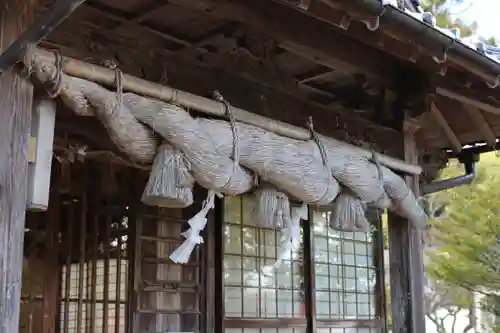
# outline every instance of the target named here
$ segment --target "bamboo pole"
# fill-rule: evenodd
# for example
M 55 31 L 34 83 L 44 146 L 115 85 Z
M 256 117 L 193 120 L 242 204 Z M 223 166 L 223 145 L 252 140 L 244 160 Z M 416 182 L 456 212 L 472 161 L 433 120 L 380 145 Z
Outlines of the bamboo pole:
M 123 90 L 133 92 L 137 94 L 175 104 L 207 114 L 222 117 L 226 117 L 226 111 L 223 103 L 169 87 L 161 85 L 126 74 L 124 74 L 122 82 Z M 311 136 L 309 130 L 252 113 L 234 106 L 231 111 L 237 121 L 262 128 L 280 135 L 299 140 L 310 140 Z M 110 87 L 116 87 L 116 74 L 114 70 L 95 65 L 68 57 L 64 57 L 62 63 L 62 69 L 66 74 L 98 83 Z M 401 160 L 379 153 L 378 158 L 380 163 L 394 170 L 410 174 L 419 175 L 423 169 L 418 165 L 407 163 Z M 37 48 L 33 56 L 38 59 L 55 63 L 55 53 Z M 354 152 L 367 158 L 373 157 L 373 152 L 341 141 L 338 142 Z M 325 136 L 321 137 L 326 140 L 335 140 Z

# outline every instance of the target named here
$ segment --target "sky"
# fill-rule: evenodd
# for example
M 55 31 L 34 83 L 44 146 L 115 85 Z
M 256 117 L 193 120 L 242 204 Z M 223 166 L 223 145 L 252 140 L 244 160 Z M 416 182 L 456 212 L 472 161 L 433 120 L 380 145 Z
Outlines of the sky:
M 492 36 L 500 40 L 500 19 L 499 15 L 500 11 L 500 0 L 462 0 L 463 4 L 453 5 L 450 10 L 453 16 L 461 18 L 466 22 L 471 22 L 476 21 L 478 25 L 477 34 L 482 37 L 487 38 Z M 460 0 L 452 0 L 456 2 L 460 2 Z

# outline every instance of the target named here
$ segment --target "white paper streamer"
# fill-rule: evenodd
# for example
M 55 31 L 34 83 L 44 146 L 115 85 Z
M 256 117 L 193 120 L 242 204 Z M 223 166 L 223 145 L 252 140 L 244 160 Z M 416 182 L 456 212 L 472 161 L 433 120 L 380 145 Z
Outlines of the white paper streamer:
M 210 209 L 214 208 L 215 191 L 209 190 L 206 200 L 203 203 L 202 209 L 193 217 L 187 222 L 191 228 L 181 234 L 186 240 L 169 256 L 171 260 L 176 263 L 180 263 L 184 264 L 188 262 L 191 255 L 196 245 L 203 243 L 203 239 L 200 235 L 200 232 L 205 228 L 207 221 L 207 215 Z
M 308 216 L 308 207 L 306 203 L 304 203 L 299 207 L 292 207 L 291 212 L 283 212 L 282 217 L 283 215 L 285 228 L 281 232 L 281 242 L 276 262 L 273 267 L 279 267 L 284 260 L 290 259 L 291 252 L 299 249 L 300 245 L 300 230 L 300 219 L 305 220 Z

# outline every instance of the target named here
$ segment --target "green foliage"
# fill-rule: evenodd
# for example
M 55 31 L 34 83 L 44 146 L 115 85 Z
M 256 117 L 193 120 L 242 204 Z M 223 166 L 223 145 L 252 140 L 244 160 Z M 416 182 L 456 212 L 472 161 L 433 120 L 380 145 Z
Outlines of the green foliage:
M 391 301 L 391 294 L 390 285 L 391 284 L 387 283 L 385 292 L 386 306 L 388 311 L 387 312 L 387 327 L 389 332 L 393 331 L 392 330 L 392 320 Z
M 453 19 L 449 8 L 446 0 L 422 0 L 422 7 L 425 11 L 433 13 L 436 18 L 437 24 L 439 27 L 446 28 L 459 28 L 462 37 L 472 36 L 477 30 L 477 24 L 475 21 L 470 24 L 467 24 L 458 18 Z M 484 41 L 488 44 L 496 46 L 497 44 L 496 40 L 493 36 Z
M 381 217 L 382 221 L 383 239 L 383 248 L 384 250 L 388 250 L 389 246 L 388 245 L 388 216 L 386 212 L 383 213 Z
M 429 261 L 426 267 L 426 274 L 435 284 L 432 291 L 426 291 L 426 316 L 436 324 L 437 331 L 444 332 L 443 319 L 438 317 L 435 310 L 446 308 L 445 317 L 455 316 L 460 309 L 467 310 L 471 305 L 471 291 L 483 295 L 482 304 L 483 309 L 497 316 L 496 328 L 492 328 L 495 333 L 500 333 L 500 246 L 499 242 L 500 236 L 500 159 L 494 154 L 485 154 L 478 165 L 476 178 L 473 184 L 438 193 L 429 197 L 434 207 L 440 204 L 446 204 L 445 218 L 431 222 L 426 239 L 431 242 L 432 250 L 425 251 Z M 453 162 L 440 174 L 442 179 L 463 175 L 463 166 L 457 162 Z M 384 233 L 384 248 L 388 249 L 387 234 L 387 214 L 383 214 L 382 222 Z M 388 323 L 391 324 L 390 305 L 390 289 L 387 285 L 387 299 L 389 306 Z
M 460 287 L 466 290 L 477 292 L 485 296 L 483 303 L 484 308 L 493 313 L 500 315 L 500 297 L 496 296 L 500 289 L 500 171 L 500 160 L 491 154 L 486 156 L 479 164 L 475 181 L 471 186 L 465 186 L 436 194 L 430 199 L 447 204 L 446 219 L 432 221 L 431 238 L 436 248 L 426 253 L 430 261 L 426 268 L 429 277 L 453 288 Z M 452 177 L 460 174 L 461 170 L 456 166 L 452 166 L 444 170 L 442 178 Z
M 462 20 L 458 19 L 452 19 L 450 11 L 446 3 L 448 2 L 445 0 L 423 0 L 422 3 L 422 7 L 425 11 L 432 12 L 436 18 L 437 24 L 439 27 L 446 28 L 456 28 L 460 29 L 461 35 L 462 37 L 466 37 L 474 34 L 477 28 L 477 24 L 474 22 L 471 24 L 465 24 Z
M 486 43 L 490 45 L 497 46 L 497 42 L 495 38 L 493 37 L 491 37 L 487 39 L 486 42 Z

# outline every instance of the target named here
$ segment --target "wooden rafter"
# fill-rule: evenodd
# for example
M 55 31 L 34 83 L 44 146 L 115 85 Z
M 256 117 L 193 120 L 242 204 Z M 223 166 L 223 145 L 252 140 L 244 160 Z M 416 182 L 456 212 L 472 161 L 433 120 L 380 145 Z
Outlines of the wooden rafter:
M 268 29 L 263 32 L 277 39 L 286 40 L 281 46 L 293 53 L 330 68 L 350 73 L 357 71 L 365 73 L 369 72 L 383 79 L 385 84 L 390 85 L 391 72 L 390 67 L 383 59 L 385 55 L 346 36 L 341 35 L 330 26 L 292 8 L 267 0 L 256 0 L 250 4 L 242 0 L 229 1 L 199 0 L 171 0 L 169 4 L 182 6 L 212 14 L 224 19 L 238 21 L 258 30 Z M 181 55 L 188 49 L 197 47 L 216 37 L 217 33 L 203 37 L 202 41 L 190 41 L 178 37 L 169 32 L 162 32 L 137 24 L 137 27 L 148 33 L 179 44 L 182 48 L 177 51 Z M 489 112 L 500 113 L 500 108 L 497 108 L 470 96 L 466 93 L 457 94 L 448 89 L 438 88 L 437 92 L 444 96 L 451 97 L 456 96 L 460 102 L 473 105 Z M 128 22 L 127 18 L 104 8 L 93 8 L 99 10 L 101 14 L 123 23 Z M 307 90 L 313 90 L 324 96 L 332 95 L 332 93 L 316 87 L 310 87 L 308 83 L 315 78 L 299 83 Z M 303 33 L 295 33 L 294 28 L 283 28 L 293 20 L 287 27 L 299 27 Z M 271 25 L 260 21 L 267 18 Z M 255 15 L 263 15 L 255 19 Z M 276 26 L 280 27 L 276 30 L 272 30 Z M 376 54 L 372 58 L 371 54 Z M 353 65 L 348 63 L 352 61 Z
M 379 48 L 396 57 L 408 62 L 417 63 L 421 69 L 426 71 L 431 74 L 438 72 L 444 66 L 434 62 L 427 57 L 425 55 L 420 48 L 415 47 L 415 45 L 408 45 L 408 38 L 404 39 L 398 39 L 393 36 L 388 35 L 384 29 L 377 29 L 374 31 L 368 31 L 365 24 L 356 21 L 362 20 L 366 22 L 371 22 L 372 25 L 377 25 L 377 18 L 364 16 L 352 10 L 351 5 L 347 8 L 343 8 L 340 2 L 326 2 L 322 0 L 312 0 L 306 9 L 302 9 L 309 14 L 334 26 L 344 30 L 348 27 L 348 32 L 350 36 L 367 44 L 375 48 Z M 354 6 L 355 8 L 360 6 Z
M 319 70 L 315 70 L 311 72 L 306 73 L 297 78 L 300 83 L 306 84 L 309 82 L 324 78 L 325 78 L 331 75 L 335 72 L 330 69 L 325 69 L 323 68 Z
M 153 34 L 169 42 L 173 42 L 183 46 L 180 50 L 172 51 L 172 52 L 180 57 L 197 48 L 204 47 L 202 46 L 220 38 L 226 38 L 225 34 L 227 30 L 234 29 L 235 23 L 233 22 L 218 28 L 202 36 L 200 40 L 196 41 L 189 41 L 174 35 L 169 32 L 162 32 L 139 24 L 134 22 L 130 23 L 127 18 L 106 7 L 99 5 L 97 6 L 91 3 L 85 5 L 86 10 L 95 11 L 104 16 L 119 23 L 118 26 L 122 27 L 130 25 L 144 31 L 146 33 Z M 336 99 L 335 95 L 331 92 L 312 86 L 307 83 L 309 79 L 304 82 L 298 82 L 305 90 L 313 92 L 327 98 L 328 100 Z M 112 30 L 117 31 L 118 27 Z M 334 73 L 331 70 L 329 72 Z
M 167 3 L 161 2 L 157 2 L 150 6 L 145 10 L 137 15 L 127 23 L 124 24 L 139 24 L 148 19 L 156 13 L 162 10 L 169 5 L 167 1 Z M 121 27 L 119 26 L 114 29 Z
M 119 26 L 123 26 L 127 25 L 145 32 L 145 33 L 152 34 L 158 36 L 167 41 L 176 43 L 184 47 L 188 47 L 192 45 L 192 43 L 184 38 L 177 36 L 170 32 L 165 32 L 159 31 L 131 21 L 130 22 L 128 18 L 121 15 L 111 8 L 105 5 L 95 3 L 89 4 L 88 3 L 83 6 L 89 10 L 99 11 L 102 14 L 113 20 L 117 21 L 118 26 L 111 30 L 117 30 Z
M 31 45 L 36 45 L 57 27 L 81 5 L 81 4 L 87 0 L 59 0 L 52 3 L 47 11 L 44 13 L 31 25 L 6 48 L 1 51 L 0 56 L 0 73 L 10 68 L 14 65 L 28 52 Z
M 464 104 L 464 105 L 468 105 L 496 115 L 500 115 L 500 106 L 496 106 L 479 100 L 472 97 L 470 97 L 463 93 L 458 93 L 449 89 L 437 87 L 436 92 L 441 95 L 452 99 Z
M 484 137 L 487 144 L 491 147 L 496 147 L 496 137 L 493 131 L 487 122 L 484 116 L 480 110 L 476 108 L 469 105 L 464 105 L 464 109 L 466 110 L 469 115 L 471 119 Z
M 250 109 L 265 115 L 273 113 L 279 120 L 300 126 L 304 126 L 309 115 L 316 119 L 322 119 L 314 126 L 318 131 L 339 138 L 347 137 L 357 140 L 370 140 L 390 153 L 389 139 L 400 137 L 400 133 L 369 122 L 349 112 L 341 112 L 341 108 L 327 107 L 308 101 L 292 90 L 285 91 L 270 82 L 264 82 L 242 76 L 240 72 L 236 73 L 229 73 L 220 69 L 210 68 L 204 64 L 186 60 L 171 53 L 167 53 L 156 44 L 151 42 L 146 38 L 139 40 L 118 37 L 107 35 L 113 39 L 106 38 L 98 27 L 78 25 L 67 22 L 75 27 L 71 30 L 60 29 L 46 41 L 52 49 L 58 46 L 62 54 L 87 59 L 93 59 L 98 62 L 108 59 L 115 59 L 122 70 L 154 81 L 161 79 L 163 69 L 167 69 L 169 85 L 203 96 L 211 95 L 214 89 L 218 89 L 231 104 Z M 93 39 L 90 45 L 86 39 L 89 34 L 102 37 Z M 116 54 L 127 54 L 127 57 L 114 58 Z M 286 112 L 273 112 L 281 109 Z
M 176 37 L 172 34 L 158 31 L 138 24 L 139 23 L 132 23 L 131 26 L 136 26 L 146 33 L 153 34 L 167 41 L 184 45 L 184 47 L 177 51 L 172 51 L 172 54 L 182 57 L 195 49 L 203 47 L 203 45 L 211 43 L 223 38 L 228 38 L 224 35 L 230 30 L 235 29 L 236 25 L 234 21 L 217 28 L 201 37 L 199 41 L 192 42 Z M 97 6 L 91 3 L 85 5 L 86 10 L 94 11 L 99 15 L 103 16 L 115 21 L 120 22 L 119 24 L 122 28 L 127 25 L 128 19 L 115 11 L 101 5 Z M 310 78 L 310 80 L 300 81 L 298 83 L 302 88 L 315 94 L 321 96 L 321 99 L 325 99 L 328 102 L 323 104 L 328 104 L 334 100 L 338 99 L 334 93 L 308 84 L 309 81 L 312 81 L 316 78 Z M 330 68 L 326 74 L 335 73 Z M 119 30 L 115 28 L 114 31 Z
M 356 72 L 363 73 L 379 82 L 390 85 L 392 66 L 383 52 L 369 47 L 345 35 L 341 34 L 328 24 L 287 6 L 267 0 L 242 1 L 244 0 L 224 1 L 202 0 L 171 0 L 171 3 L 208 13 L 224 19 L 238 21 L 256 30 L 264 33 L 278 40 L 281 47 L 302 57 L 324 65 L 336 70 L 351 73 Z
M 443 131 L 450 144 L 452 149 L 456 153 L 460 152 L 462 148 L 462 145 L 460 141 L 457 137 L 453 130 L 448 123 L 440 110 L 435 103 L 432 103 L 430 109 L 432 115 L 436 121 Z
M 271 28 L 264 32 L 287 41 L 285 47 L 293 53 L 304 56 L 315 62 L 331 68 L 335 68 L 349 72 L 358 70 L 363 71 L 363 66 L 369 66 L 368 71 L 375 72 L 386 79 L 391 77 L 390 72 L 385 72 L 380 69 L 387 68 L 387 63 L 382 67 L 377 66 L 377 60 L 381 60 L 379 56 L 371 60 L 369 54 L 374 50 L 345 36 L 341 35 L 330 26 L 323 24 L 317 20 L 294 9 L 268 0 L 258 0 L 250 4 L 242 0 L 229 1 L 199 0 L 172 0 L 168 3 L 180 6 L 185 6 L 218 16 L 229 20 L 233 19 L 245 24 L 253 19 L 253 15 L 263 13 L 272 22 L 271 27 L 288 21 L 286 16 L 279 14 L 280 9 L 285 14 L 292 13 L 293 24 L 288 25 L 294 27 L 300 27 L 300 30 L 311 31 L 309 36 L 316 36 L 310 41 L 306 41 L 308 45 L 304 46 L 300 43 L 309 37 L 299 35 L 296 40 L 293 29 L 287 31 L 283 28 L 274 32 Z M 133 25 L 148 34 L 157 36 L 165 40 L 179 44 L 180 48 L 177 52 L 181 55 L 188 49 L 201 45 L 212 38 L 210 34 L 200 41 L 193 42 L 177 36 L 170 32 L 159 31 L 139 24 Z M 491 105 L 471 96 L 466 92 L 457 93 L 452 89 L 437 88 L 438 94 L 456 99 L 462 103 L 471 105 L 492 113 L 500 114 L 500 108 Z M 93 8 L 109 18 L 125 24 L 130 18 L 118 14 L 114 11 L 107 10 L 108 8 Z M 309 87 L 308 81 L 315 80 L 311 78 L 300 84 L 307 90 L 313 91 L 326 97 L 333 94 L 317 87 Z M 263 3 L 268 4 L 269 9 L 276 9 L 277 14 L 269 13 L 261 8 Z M 310 29 L 318 26 L 322 27 L 319 34 Z M 310 54 L 311 48 L 319 46 L 319 51 Z M 252 24 L 247 24 L 253 27 L 261 23 L 258 19 Z M 342 66 L 349 61 L 353 61 L 354 65 Z M 342 44 L 345 39 L 350 40 L 347 45 Z M 260 30 L 264 29 L 269 25 L 264 25 Z M 350 47 L 355 44 L 360 45 L 356 47 Z M 237 10 L 233 15 L 232 9 Z M 376 53 L 380 56 L 380 52 Z

